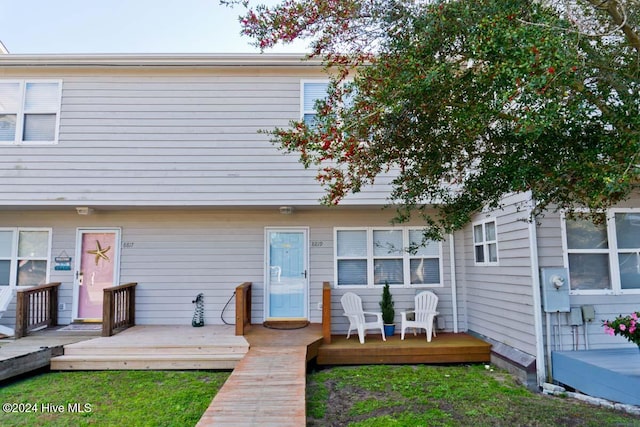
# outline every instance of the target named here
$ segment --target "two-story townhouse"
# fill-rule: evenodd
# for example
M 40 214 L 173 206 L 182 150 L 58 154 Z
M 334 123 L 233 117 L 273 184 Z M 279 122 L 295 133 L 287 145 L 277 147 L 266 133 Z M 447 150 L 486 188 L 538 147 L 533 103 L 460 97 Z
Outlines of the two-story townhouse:
M 577 347 L 600 348 L 625 345 L 624 341 L 602 334 L 601 320 L 636 309 L 640 300 L 640 242 L 636 232 L 638 198 L 611 212 L 607 227 L 577 223 L 552 213 L 535 222 L 527 221 L 533 201 L 526 193 L 507 197 L 504 209 L 479 213 L 465 229 L 411 253 L 402 249 L 421 239 L 420 221 L 391 226 L 392 209 L 384 209 L 389 184 L 383 176 L 376 185 L 346 199 L 340 206 L 326 207 L 317 203 L 323 192 L 312 170 L 305 170 L 296 157 L 277 151 L 264 131 L 314 113 L 314 100 L 326 90 L 326 77 L 321 64 L 290 55 L 2 55 L 0 63 L 0 286 L 22 286 L 61 281 L 59 322 L 100 321 L 102 288 L 118 283 L 137 281 L 136 320 L 138 324 L 190 324 L 196 295 L 203 293 L 206 323 L 215 324 L 234 321 L 233 304 L 227 305 L 237 285 L 248 280 L 254 284 L 252 321 L 292 319 L 320 322 L 322 282 L 333 283 L 333 332 L 347 331 L 338 299 L 347 289 L 363 296 L 365 308 L 377 309 L 383 283 L 390 282 L 397 310 L 410 309 L 416 292 L 427 288 L 439 295 L 440 328 L 446 331 L 470 331 L 492 342 L 497 360 L 508 360 L 542 383 L 549 349 L 574 346 L 576 333 L 566 313 L 546 313 L 543 302 L 540 268 L 567 268 L 570 306 L 593 306 L 596 318 L 581 327 L 585 338 Z M 15 318 L 11 310 L 0 322 L 11 325 Z

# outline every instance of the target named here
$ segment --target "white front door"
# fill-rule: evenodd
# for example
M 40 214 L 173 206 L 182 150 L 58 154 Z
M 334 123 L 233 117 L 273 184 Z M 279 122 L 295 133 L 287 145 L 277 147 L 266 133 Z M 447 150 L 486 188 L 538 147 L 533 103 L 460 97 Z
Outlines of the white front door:
M 77 245 L 74 296 L 74 320 L 95 321 L 102 321 L 103 289 L 117 285 L 119 280 L 119 259 L 120 229 L 79 229 L 77 233 Z
M 308 319 L 308 261 L 307 257 L 308 239 L 308 230 L 301 228 L 290 228 L 285 229 L 266 229 L 265 315 L 265 319 L 269 320 L 278 319 Z

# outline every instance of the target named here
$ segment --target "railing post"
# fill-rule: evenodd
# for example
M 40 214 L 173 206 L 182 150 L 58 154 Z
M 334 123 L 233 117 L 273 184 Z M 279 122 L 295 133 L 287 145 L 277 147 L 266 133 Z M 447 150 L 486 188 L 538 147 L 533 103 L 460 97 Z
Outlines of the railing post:
M 326 344 L 331 344 L 331 286 L 329 282 L 323 282 L 322 303 L 322 321 L 323 343 Z
M 17 292 L 16 297 L 16 317 L 15 338 L 21 338 L 27 335 L 28 323 L 28 315 L 29 317 L 28 308 L 28 295 L 23 292 Z
M 235 324 L 235 336 L 244 336 L 246 329 L 251 325 L 251 308 L 252 294 L 251 290 L 252 286 L 252 282 L 245 282 L 237 287 L 236 286 L 235 295 L 236 299 L 235 316 L 236 321 Z
M 103 293 L 103 311 L 102 334 L 103 337 L 108 337 L 113 335 L 113 318 L 114 314 L 113 309 L 113 292 L 108 291 L 105 289 Z

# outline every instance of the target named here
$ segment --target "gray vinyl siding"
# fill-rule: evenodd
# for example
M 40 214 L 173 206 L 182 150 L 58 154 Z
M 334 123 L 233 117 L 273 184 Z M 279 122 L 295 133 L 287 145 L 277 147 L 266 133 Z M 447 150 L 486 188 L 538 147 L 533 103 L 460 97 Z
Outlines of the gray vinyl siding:
M 245 69 L 234 72 L 214 68 L 194 71 L 188 68 L 171 72 L 144 68 L 137 72 L 105 70 L 60 70 L 28 75 L 28 79 L 55 78 L 63 80 L 59 144 L 44 146 L 0 146 L 0 205 L 72 206 L 83 205 L 106 206 L 239 206 L 316 205 L 323 192 L 315 177 L 316 169 L 305 170 L 294 155 L 283 154 L 270 141 L 270 136 L 258 131 L 288 126 L 289 122 L 300 118 L 300 83 L 302 79 L 323 76 L 314 67 L 270 70 L 266 67 Z M 347 204 L 384 204 L 387 187 L 382 184 L 378 189 L 368 189 L 348 199 Z M 12 78 L 25 78 L 24 74 L 16 74 Z M 383 184 L 389 180 L 383 177 L 378 181 Z
M 498 254 L 499 258 L 498 265 L 475 265 L 472 223 L 464 229 L 464 275 L 460 282 L 464 284 L 468 328 L 469 330 L 500 342 L 529 354 L 535 355 L 534 311 L 529 238 L 529 224 L 526 220 L 527 212 L 526 194 L 519 194 L 505 198 L 504 208 L 476 215 L 473 221 L 480 221 L 486 218 L 495 218 L 497 227 Z
M 80 216 L 70 211 L 0 211 L 0 227 L 52 227 L 51 259 L 64 252 L 73 257 L 72 267 L 75 266 L 76 232 L 78 228 L 99 228 L 112 227 L 121 229 L 120 283 L 137 282 L 136 307 L 137 324 L 190 324 L 194 310 L 193 301 L 198 293 L 204 293 L 205 320 L 206 324 L 222 324 L 221 313 L 238 285 L 246 280 L 253 283 L 252 319 L 255 324 L 263 321 L 265 227 L 308 227 L 310 241 L 322 244 L 309 246 L 310 274 L 309 315 L 312 322 L 321 323 L 321 311 L 318 306 L 322 299 L 322 283 L 334 281 L 334 227 L 363 226 L 388 226 L 392 211 L 382 212 L 378 209 L 322 208 L 295 211 L 290 215 L 281 215 L 277 209 L 235 209 L 122 210 L 100 211 L 88 216 Z M 50 281 L 61 282 L 59 302 L 67 306 L 59 312 L 59 322 L 64 325 L 72 320 L 74 271 L 56 271 L 50 266 Z M 433 289 L 441 298 L 439 308 L 450 331 L 452 326 L 448 260 L 448 246 L 445 246 L 444 275 L 445 287 Z M 412 308 L 415 289 L 393 288 L 392 292 L 396 301 L 398 324 L 401 311 Z M 334 332 L 346 332 L 339 300 L 342 290 L 333 289 Z M 377 309 L 382 289 L 360 290 L 367 308 Z M 235 300 L 231 300 L 224 314 L 224 319 L 231 324 L 235 318 Z M 2 324 L 13 325 L 15 321 L 15 303 L 1 320 Z
M 602 321 L 607 319 L 611 320 L 620 314 L 627 315 L 634 311 L 638 311 L 640 304 L 640 294 L 626 294 L 622 295 L 570 295 L 570 306 L 579 308 L 585 305 L 592 305 L 595 310 L 595 320 L 576 329 L 576 334 L 571 326 L 567 314 L 550 314 L 550 326 L 560 325 L 559 329 L 561 341 L 556 348 L 553 342 L 554 348 L 565 350 L 570 350 L 576 348 L 583 350 L 587 344 L 590 349 L 612 348 L 619 346 L 632 346 L 622 337 L 611 337 L 603 332 Z M 556 212 L 549 212 L 539 219 L 537 231 L 540 267 L 569 267 L 564 265 L 563 240 L 561 229 L 561 215 Z M 616 206 L 622 208 L 640 207 L 640 195 L 636 194 L 628 200 Z M 585 327 L 588 334 L 585 342 Z M 547 316 L 542 319 L 546 322 Z

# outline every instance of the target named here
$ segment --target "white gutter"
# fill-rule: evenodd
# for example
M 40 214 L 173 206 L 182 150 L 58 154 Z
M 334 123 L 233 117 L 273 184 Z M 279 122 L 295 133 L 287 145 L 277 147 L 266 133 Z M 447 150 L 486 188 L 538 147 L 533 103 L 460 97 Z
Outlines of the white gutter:
M 60 66 L 153 66 L 170 67 L 174 66 L 207 67 L 213 66 L 230 67 L 255 66 L 298 66 L 317 67 L 321 66 L 321 61 L 317 59 L 305 60 L 305 54 L 260 54 L 249 53 L 245 54 L 5 54 L 0 57 L 0 66 L 27 66 L 31 67 Z
M 539 387 L 546 382 L 546 376 L 543 327 L 542 316 L 542 307 L 541 292 L 539 270 L 539 263 L 537 245 L 537 235 L 536 222 L 533 215 L 536 203 L 535 199 L 529 194 L 531 205 L 529 214 L 530 218 L 529 229 L 530 254 L 531 260 L 532 291 L 533 299 L 534 323 L 536 350 L 536 363 L 537 381 Z M 547 363 L 551 363 L 550 359 Z
M 452 298 L 453 320 L 453 329 L 454 333 L 458 333 L 458 315 L 457 292 L 456 272 L 455 253 L 454 234 L 450 232 L 449 236 L 450 258 L 450 274 L 451 288 Z

